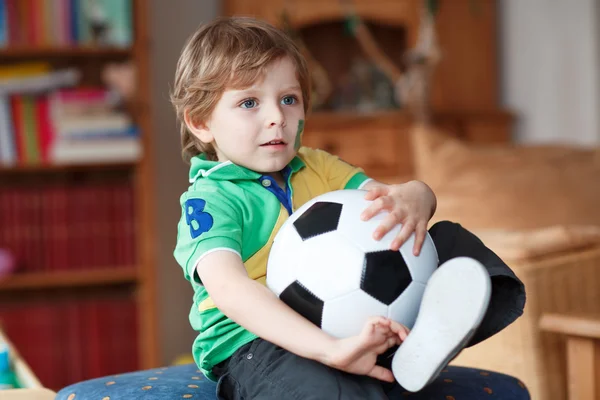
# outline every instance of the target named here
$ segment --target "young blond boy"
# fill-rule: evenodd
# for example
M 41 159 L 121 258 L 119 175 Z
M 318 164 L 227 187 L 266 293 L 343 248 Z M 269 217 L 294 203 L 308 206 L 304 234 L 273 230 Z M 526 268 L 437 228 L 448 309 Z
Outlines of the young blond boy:
M 300 146 L 310 99 L 310 81 L 306 63 L 293 42 L 285 34 L 265 22 L 247 18 L 221 18 L 201 27 L 190 37 L 178 62 L 172 98 L 180 123 L 184 160 L 190 163 L 190 188 L 181 196 L 182 215 L 179 225 L 175 256 L 195 291 L 189 320 L 198 334 L 193 346 L 194 359 L 206 377 L 218 381 L 219 398 L 302 399 L 387 399 L 382 381 L 393 382 L 395 378 L 382 354 L 393 350 L 407 338 L 408 330 L 394 321 L 376 316 L 367 323 L 359 336 L 341 339 L 331 337 L 290 309 L 265 287 L 266 263 L 273 237 L 286 218 L 305 202 L 328 191 L 343 189 L 364 189 L 372 203 L 361 216 L 367 220 L 383 209 L 390 213 L 372 235 L 378 240 L 402 223 L 390 248 L 397 249 L 414 232 L 414 253 L 418 255 L 437 201 L 429 187 L 418 180 L 390 186 L 368 178 L 362 171 L 325 152 Z M 443 326 L 418 328 L 419 320 L 394 362 L 394 371 L 401 371 L 399 382 L 416 390 L 426 385 L 471 337 L 474 344 L 506 326 L 522 313 L 522 285 L 505 265 L 476 238 L 456 224 L 442 223 L 430 229 L 441 261 L 467 255 L 481 262 L 488 272 L 475 260 L 458 259 L 454 268 L 466 270 L 469 279 L 451 279 L 453 274 L 437 279 L 438 285 L 446 285 L 445 291 L 428 287 L 424 299 L 435 305 L 437 293 L 467 293 L 466 297 L 448 303 L 452 307 L 472 308 L 473 316 L 452 319 Z M 487 308 L 490 290 L 486 283 L 497 274 L 505 283 L 501 318 L 488 317 L 498 306 L 492 297 L 485 324 L 473 335 Z M 432 341 L 444 343 L 441 349 L 424 361 L 414 354 Z

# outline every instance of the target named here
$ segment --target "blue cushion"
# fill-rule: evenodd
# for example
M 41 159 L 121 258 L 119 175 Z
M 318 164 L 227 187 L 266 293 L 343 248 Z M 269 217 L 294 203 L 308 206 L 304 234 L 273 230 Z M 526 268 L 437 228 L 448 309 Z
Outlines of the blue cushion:
M 158 399 L 183 398 L 216 400 L 216 384 L 206 379 L 195 364 L 184 365 L 146 370 L 94 379 L 74 384 L 60 390 L 55 400 L 99 400 L 107 397 L 113 400 L 125 399 L 130 400 L 140 398 L 151 400 Z
M 146 400 L 161 400 L 173 398 L 187 398 L 201 400 L 215 400 L 216 384 L 203 377 L 194 364 L 140 371 L 85 381 L 66 387 L 58 393 L 56 400 L 95 400 L 107 398 L 111 400 L 131 400 L 139 398 Z M 444 370 L 433 383 L 418 393 L 408 393 L 398 386 L 389 393 L 389 399 L 396 400 L 407 398 L 411 400 L 422 400 L 435 398 L 448 399 L 478 399 L 529 400 L 530 396 L 524 385 L 515 378 L 507 375 L 468 368 L 450 366 Z

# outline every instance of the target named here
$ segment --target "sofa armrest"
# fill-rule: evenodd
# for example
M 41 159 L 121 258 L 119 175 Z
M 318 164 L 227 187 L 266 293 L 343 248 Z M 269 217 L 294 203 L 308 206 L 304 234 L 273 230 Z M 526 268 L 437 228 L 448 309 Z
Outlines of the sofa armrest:
M 16 389 L 4 390 L 0 391 L 0 400 L 51 400 L 55 399 L 56 393 L 48 389 Z
M 540 329 L 543 331 L 556 333 L 568 336 L 595 339 L 600 340 L 600 314 L 596 315 L 588 314 L 571 314 L 567 315 L 556 313 L 548 313 L 542 315 L 540 319 Z

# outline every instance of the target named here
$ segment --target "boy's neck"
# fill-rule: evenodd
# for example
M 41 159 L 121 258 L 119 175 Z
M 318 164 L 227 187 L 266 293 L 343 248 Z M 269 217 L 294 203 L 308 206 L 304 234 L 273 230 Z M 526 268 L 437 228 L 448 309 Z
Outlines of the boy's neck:
M 286 182 L 282 173 L 283 172 L 278 171 L 277 172 L 273 172 L 269 174 L 275 181 L 281 189 L 285 190 L 286 186 Z

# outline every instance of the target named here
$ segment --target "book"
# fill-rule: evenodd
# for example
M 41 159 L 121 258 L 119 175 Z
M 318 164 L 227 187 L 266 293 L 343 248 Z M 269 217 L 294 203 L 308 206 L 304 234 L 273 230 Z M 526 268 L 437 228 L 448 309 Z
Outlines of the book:
M 6 8 L 6 0 L 0 0 L 0 48 L 6 46 L 8 43 L 8 18 Z
M 122 137 L 124 138 L 105 139 L 65 140 L 61 140 L 54 143 L 51 149 L 50 156 L 53 162 L 57 164 L 79 164 L 121 162 L 134 162 L 139 160 L 142 155 L 142 147 L 138 137 Z
M 8 96 L 0 94 L 0 163 L 6 165 L 15 165 L 18 159 L 14 141 L 15 133 L 13 127 L 11 104 Z
M 11 78 L 0 80 L 0 93 L 8 94 L 13 93 L 18 93 L 22 94 L 29 93 L 37 93 L 57 89 L 66 86 L 74 86 L 79 82 L 80 76 L 79 70 L 72 68 L 66 68 L 66 69 L 54 71 L 43 74 L 19 78 Z

